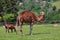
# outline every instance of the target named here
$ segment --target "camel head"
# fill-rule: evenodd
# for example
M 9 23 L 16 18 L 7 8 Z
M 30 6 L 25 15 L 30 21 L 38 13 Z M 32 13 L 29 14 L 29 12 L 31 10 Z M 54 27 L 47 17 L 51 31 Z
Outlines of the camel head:
M 37 16 L 37 21 L 42 21 L 44 18 L 44 14 L 45 16 L 44 12 L 41 12 L 39 16 Z

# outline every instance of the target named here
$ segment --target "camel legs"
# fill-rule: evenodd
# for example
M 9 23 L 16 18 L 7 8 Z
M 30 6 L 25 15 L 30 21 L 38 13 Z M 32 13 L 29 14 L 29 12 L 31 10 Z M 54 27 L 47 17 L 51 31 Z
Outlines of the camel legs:
M 30 33 L 28 34 L 32 35 L 32 29 L 33 23 L 30 23 Z
M 23 36 L 22 26 L 22 23 L 20 21 L 19 25 L 20 23 L 20 31 Z

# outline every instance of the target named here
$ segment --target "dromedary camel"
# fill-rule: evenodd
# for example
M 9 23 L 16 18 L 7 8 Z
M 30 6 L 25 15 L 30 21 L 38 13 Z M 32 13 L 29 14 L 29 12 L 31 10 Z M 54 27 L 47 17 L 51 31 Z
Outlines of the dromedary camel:
M 16 34 L 17 32 L 17 27 L 19 22 L 20 26 L 20 30 L 23 35 L 22 26 L 23 22 L 31 24 L 30 25 L 30 34 L 29 32 L 30 36 L 32 34 L 32 30 L 33 22 L 37 21 L 41 21 L 39 20 L 43 19 L 44 13 L 41 13 L 41 15 L 37 17 L 34 13 L 28 10 L 26 10 L 24 11 L 19 14 L 18 14 L 16 22 Z

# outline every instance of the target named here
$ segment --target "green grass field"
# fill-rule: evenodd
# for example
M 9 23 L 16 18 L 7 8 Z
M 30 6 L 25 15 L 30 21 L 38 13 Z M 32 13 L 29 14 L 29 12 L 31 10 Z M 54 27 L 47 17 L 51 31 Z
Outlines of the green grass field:
M 0 28 L 0 40 L 60 40 L 60 24 L 59 24 L 55 27 L 54 28 L 54 24 L 34 24 L 33 27 L 33 33 L 31 34 L 34 34 L 30 36 L 29 34 L 28 36 L 29 32 L 29 25 L 23 25 L 23 28 L 24 36 L 22 36 L 19 30 L 19 26 L 18 29 L 18 35 L 15 34 L 15 32 L 11 33 L 10 31 L 10 33 L 6 33 L 5 30 L 5 28 L 1 27 Z

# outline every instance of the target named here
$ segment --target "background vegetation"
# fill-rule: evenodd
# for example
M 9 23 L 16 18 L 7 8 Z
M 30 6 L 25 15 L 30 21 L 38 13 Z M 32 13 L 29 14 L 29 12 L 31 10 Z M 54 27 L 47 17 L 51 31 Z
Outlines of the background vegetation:
M 12 22 L 16 20 L 16 15 L 17 17 L 18 12 L 20 12 L 27 9 L 33 11 L 36 15 L 40 15 L 39 14 L 42 9 L 45 13 L 45 21 L 50 20 L 60 20 L 60 7 L 59 3 L 60 5 L 60 0 L 0 0 L 0 23 L 3 19 L 4 20 L 8 22 Z M 21 3 L 22 3 L 22 5 L 18 4 Z M 10 19 L 10 20 L 9 21 L 9 19 Z
M 33 33 L 32 33 L 33 35 L 31 36 L 28 35 L 30 30 L 29 30 L 29 25 L 23 25 L 23 32 L 24 32 L 24 36 L 21 36 L 21 33 L 20 33 L 20 28 L 18 27 L 18 35 L 15 34 L 15 32 L 12 33 L 10 32 L 10 33 L 7 33 L 5 32 L 5 28 L 2 27 L 2 26 L 0 26 L 0 40 L 60 40 L 60 24 L 48 24 L 48 23 L 60 22 L 60 5 L 59 4 L 60 4 L 60 0 L 34 0 L 32 1 L 32 0 L 0 0 L 0 24 L 1 22 L 5 21 L 5 22 L 13 22 L 14 23 L 16 21 L 16 17 L 19 12 L 22 12 L 22 11 L 27 9 L 33 11 L 38 16 L 41 10 L 43 10 L 45 12 L 45 20 L 44 20 L 44 23 L 47 23 L 47 24 L 36 24 L 33 26 Z M 19 3 L 24 3 L 21 5 Z M 9 31 L 10 31 L 10 30 Z

